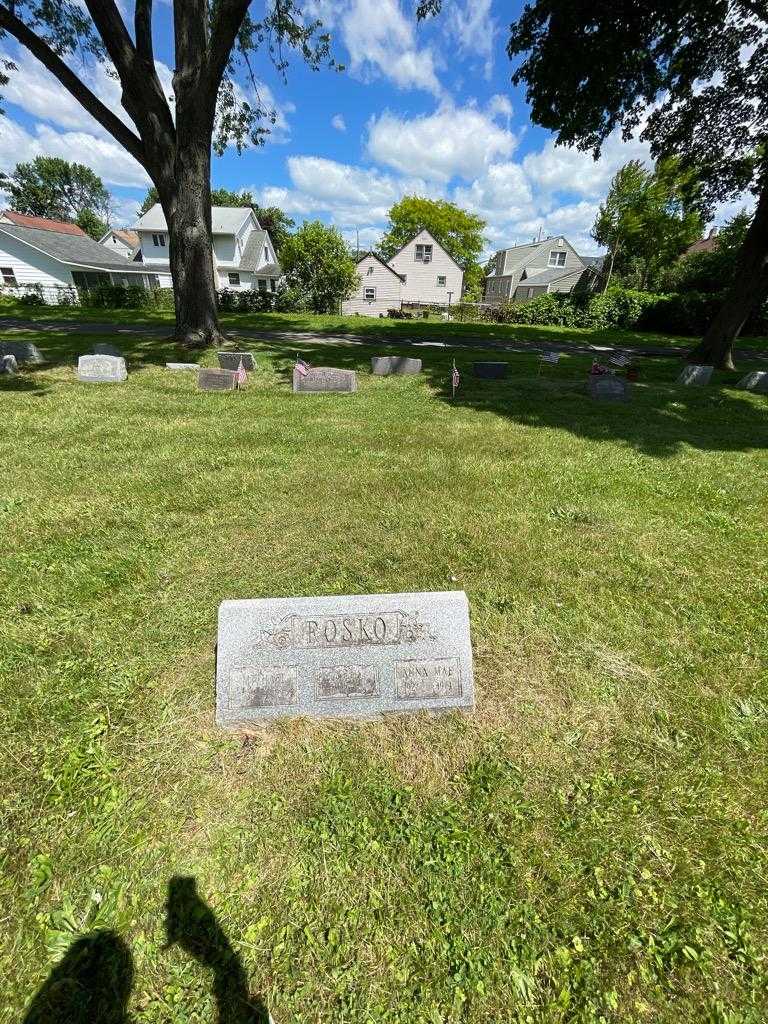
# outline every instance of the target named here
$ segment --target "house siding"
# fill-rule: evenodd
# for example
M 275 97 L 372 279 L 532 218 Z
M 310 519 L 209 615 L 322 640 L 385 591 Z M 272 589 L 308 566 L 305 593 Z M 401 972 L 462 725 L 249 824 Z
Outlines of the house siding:
M 360 285 L 352 297 L 342 303 L 341 310 L 343 315 L 360 314 L 370 316 L 386 315 L 388 308 L 401 308 L 402 284 L 399 278 L 374 257 L 369 255 L 363 258 L 357 265 L 357 271 L 360 278 Z M 365 287 L 376 287 L 376 298 L 372 302 L 363 298 Z
M 564 236 L 555 236 L 538 243 L 499 251 L 496 255 L 496 267 L 505 271 L 503 275 L 495 275 L 487 280 L 484 298 L 488 303 L 509 301 L 510 297 L 515 301 L 528 298 L 528 288 L 537 288 L 536 294 L 551 292 L 570 292 L 579 280 L 587 266 Z M 536 274 L 553 269 L 563 270 L 564 278 L 546 285 L 536 286 Z M 551 252 L 565 253 L 565 263 L 560 267 L 551 267 L 549 261 Z
M 460 302 L 463 282 L 463 272 L 428 231 L 421 231 L 398 253 L 389 262 L 396 272 L 406 276 L 406 281 L 402 286 L 402 301 L 406 303 L 441 304 L 448 305 L 448 293 L 451 292 L 451 303 Z M 433 248 L 431 261 L 426 264 L 415 259 L 416 245 L 431 244 Z M 444 286 L 436 284 L 438 276 L 444 276 L 446 281 Z
M 46 254 L 37 251 L 7 235 L 0 235 L 0 267 L 12 267 L 18 284 L 21 288 L 38 285 L 46 288 L 69 287 L 74 283 L 69 268 Z

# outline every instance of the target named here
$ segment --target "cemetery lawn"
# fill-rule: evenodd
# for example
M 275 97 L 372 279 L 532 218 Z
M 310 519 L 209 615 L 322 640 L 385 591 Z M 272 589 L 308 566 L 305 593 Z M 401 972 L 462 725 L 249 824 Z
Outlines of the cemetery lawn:
M 404 346 L 301 346 L 312 362 L 360 369 L 357 395 L 292 396 L 287 378 L 295 345 L 253 342 L 259 365 L 241 394 L 201 394 L 192 375 L 164 370 L 165 360 L 187 357 L 159 338 L 120 335 L 130 371 L 125 385 L 83 385 L 74 379 L 74 358 L 102 338 L 46 331 L 17 336 L 37 342 L 50 362 L 0 381 L 0 501 L 2 642 L 0 656 L 0 1023 L 17 1022 L 70 945 L 100 928 L 116 933 L 117 967 L 132 964 L 130 1018 L 139 1024 L 241 1023 L 265 1019 L 235 1004 L 246 974 L 254 1007 L 267 1005 L 277 1024 L 663 1022 L 757 1024 L 768 1017 L 768 566 L 768 398 L 734 390 L 735 375 L 716 374 L 709 388 L 676 388 L 677 359 L 644 360 L 631 403 L 594 403 L 583 391 L 589 356 L 569 356 L 537 378 L 535 355 L 512 355 L 509 381 L 473 381 L 470 353 L 456 358 L 464 380 L 454 403 L 445 394 L 452 353 Z M 477 696 L 476 713 L 394 718 L 369 724 L 291 722 L 239 736 L 213 727 L 216 606 L 225 598 L 465 588 L 471 608 Z M 372 378 L 369 356 L 385 350 L 424 357 L 424 377 Z M 166 935 L 164 904 L 170 881 L 190 877 L 216 920 L 192 899 Z

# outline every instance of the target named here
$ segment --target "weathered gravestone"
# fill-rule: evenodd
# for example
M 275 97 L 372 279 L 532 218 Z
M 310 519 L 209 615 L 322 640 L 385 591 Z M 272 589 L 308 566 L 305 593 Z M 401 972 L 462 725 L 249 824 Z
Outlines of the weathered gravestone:
M 240 352 L 218 351 L 217 356 L 220 368 L 230 370 L 237 370 L 242 359 L 243 367 L 246 371 L 253 371 L 255 367 L 255 363 L 254 354 L 250 352 Z
M 18 363 L 14 355 L 6 355 L 0 356 L 0 374 L 13 375 L 18 372 Z
M 224 601 L 219 607 L 217 661 L 217 723 L 228 726 L 282 716 L 367 717 L 381 713 L 468 707 L 474 706 L 473 672 L 467 596 L 463 591 Z
M 117 357 L 122 357 L 123 355 L 122 351 L 109 343 L 96 343 L 94 346 L 94 354 L 114 356 Z
M 422 360 L 408 357 L 388 356 L 379 356 L 371 358 L 371 364 L 372 374 L 377 375 L 388 375 L 392 374 L 405 375 L 419 374 L 422 369 Z
M 691 364 L 684 367 L 675 383 L 688 386 L 693 385 L 703 386 L 709 383 L 713 372 L 713 366 Z
M 199 363 L 172 362 L 168 362 L 165 364 L 167 369 L 174 371 L 199 371 L 200 367 Z
M 206 368 L 200 367 L 198 374 L 198 386 L 200 390 L 207 391 L 232 391 L 236 390 L 237 380 L 235 371 L 218 368 Z
M 335 392 L 346 393 L 357 392 L 357 378 L 354 370 L 343 369 L 328 367 L 309 367 L 304 375 L 295 368 L 293 372 L 293 393 L 318 393 Z
M 483 361 L 476 361 L 473 365 L 473 373 L 476 378 L 489 379 L 501 379 L 507 377 L 509 369 L 509 363 L 505 362 Z
M 624 378 L 615 376 L 611 374 L 595 374 L 588 377 L 588 390 L 591 397 L 596 400 L 617 401 L 628 401 L 630 396 L 630 386 Z
M 41 364 L 45 361 L 43 356 L 37 346 L 30 342 L 0 342 L 0 356 L 13 355 L 19 364 L 31 364 L 36 365 Z
M 736 385 L 737 388 L 756 392 L 757 393 L 768 393 L 768 371 L 752 371 L 740 379 Z
M 124 358 L 107 355 L 99 355 L 93 354 L 78 357 L 77 376 L 81 382 L 106 383 L 115 383 L 124 382 L 128 375 Z

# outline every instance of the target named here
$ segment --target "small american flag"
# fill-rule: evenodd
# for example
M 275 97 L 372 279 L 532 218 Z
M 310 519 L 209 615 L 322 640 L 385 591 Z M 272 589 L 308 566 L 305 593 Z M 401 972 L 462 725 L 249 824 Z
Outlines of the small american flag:
M 235 376 L 235 380 L 238 388 L 244 386 L 247 382 L 247 374 L 241 356 Z
M 294 370 L 302 376 L 306 376 L 308 374 L 309 368 L 308 364 L 303 360 L 297 356 L 295 365 Z
M 460 384 L 460 375 L 454 359 L 452 369 L 452 396 L 455 396 L 455 393 Z

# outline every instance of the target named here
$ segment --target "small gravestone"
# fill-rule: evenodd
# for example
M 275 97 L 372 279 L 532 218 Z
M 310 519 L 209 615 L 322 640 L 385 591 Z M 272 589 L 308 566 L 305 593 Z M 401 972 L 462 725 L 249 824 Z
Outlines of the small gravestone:
M 505 362 L 483 361 L 473 363 L 473 373 L 476 378 L 487 379 L 502 379 L 507 377 L 509 369 L 509 363 Z
M 0 356 L 7 355 L 13 355 L 19 364 L 29 364 L 36 365 L 41 364 L 45 361 L 42 354 L 35 344 L 28 342 L 0 342 Z
M 303 375 L 295 367 L 293 373 L 293 393 L 326 393 L 330 392 L 349 393 L 357 391 L 357 378 L 354 370 L 343 369 L 328 367 L 309 367 Z
M 558 364 L 561 356 L 560 351 L 546 350 L 541 353 L 540 358 L 541 363 L 544 363 L 552 365 Z
M 590 396 L 594 399 L 608 401 L 628 401 L 630 395 L 629 386 L 626 379 L 609 374 L 591 375 L 588 380 L 588 388 Z
M 174 371 L 198 371 L 201 366 L 197 363 L 173 362 L 168 362 L 165 364 L 167 369 Z
M 691 364 L 684 367 L 676 382 L 677 384 L 686 386 L 695 385 L 702 386 L 709 383 L 713 372 L 713 366 Z
M 81 382 L 102 383 L 115 383 L 124 382 L 128 375 L 124 358 L 115 356 L 94 354 L 80 356 L 78 361 L 77 374 L 78 378 Z
M 447 592 L 240 600 L 224 601 L 219 608 L 217 658 L 217 723 L 228 726 L 284 716 L 341 717 L 368 717 L 382 713 L 474 707 L 473 671 L 467 596 L 463 591 Z
M 235 391 L 237 383 L 236 373 L 231 370 L 218 368 L 206 368 L 200 367 L 198 374 L 198 385 L 200 390 L 207 391 Z
M 18 363 L 16 357 L 11 354 L 8 355 L 0 356 L 0 375 L 15 375 L 18 371 Z
M 408 357 L 388 356 L 382 356 L 378 357 L 372 357 L 371 362 L 372 374 L 377 375 L 388 375 L 392 374 L 403 375 L 409 375 L 421 373 L 422 368 L 422 360 Z
M 247 371 L 253 371 L 255 367 L 255 362 L 253 353 L 249 352 L 240 352 L 218 351 L 217 356 L 220 368 L 230 370 L 237 370 L 242 359 L 243 368 Z
M 768 371 L 752 371 L 739 380 L 736 385 L 737 388 L 752 391 L 758 393 L 768 393 Z
M 118 357 L 122 357 L 123 355 L 122 351 L 115 346 L 108 343 L 96 343 L 94 346 L 94 354 L 105 355 Z

